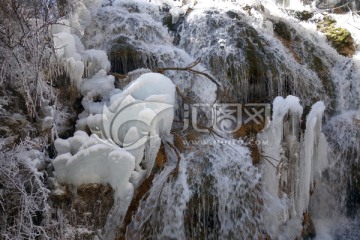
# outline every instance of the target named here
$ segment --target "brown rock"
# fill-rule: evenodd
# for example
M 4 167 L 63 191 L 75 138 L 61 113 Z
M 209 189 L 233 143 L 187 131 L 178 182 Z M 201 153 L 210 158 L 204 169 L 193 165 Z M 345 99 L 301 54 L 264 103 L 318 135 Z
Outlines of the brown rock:
M 249 139 L 251 140 L 245 144 L 249 149 L 251 153 L 253 164 L 257 164 L 261 161 L 261 156 L 260 151 L 256 143 L 256 134 L 261 131 L 264 127 L 264 124 L 246 124 L 241 126 L 239 130 L 234 133 L 233 134 L 234 138 L 236 139 L 240 138 Z
M 301 233 L 301 237 L 304 239 L 313 239 L 316 235 L 316 231 L 312 220 L 309 212 L 305 212 L 303 215 L 303 220 L 302 224 L 303 228 Z
M 174 145 L 182 154 L 185 150 L 184 139 L 185 138 L 180 135 L 176 133 L 174 133 Z
M 165 149 L 163 144 L 161 144 L 160 148 L 155 161 L 156 165 L 157 168 L 159 169 L 163 169 L 165 164 L 166 164 L 167 160 L 167 155 L 166 157 Z
M 235 139 L 247 137 L 253 137 L 264 128 L 264 124 L 245 124 L 241 126 L 239 130 L 233 133 L 233 136 Z

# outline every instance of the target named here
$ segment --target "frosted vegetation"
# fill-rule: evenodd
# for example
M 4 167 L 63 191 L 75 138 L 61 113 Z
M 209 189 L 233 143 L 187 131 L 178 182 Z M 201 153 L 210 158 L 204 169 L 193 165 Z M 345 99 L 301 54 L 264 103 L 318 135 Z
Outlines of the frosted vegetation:
M 244 1 L 100 0 L 34 1 L 10 0 L 0 4 L 0 120 L 4 123 L 0 128 L 0 239 L 9 239 L 163 239 L 294 239 L 305 238 L 335 239 L 345 226 L 357 226 L 356 213 L 348 214 L 358 209 L 359 196 L 355 194 L 359 187 L 359 155 L 360 38 L 358 5 L 349 1 L 343 15 L 324 13 L 327 8 L 343 9 L 342 1 L 329 1 L 325 4 L 314 1 Z M 187 113 L 184 104 L 247 103 L 272 103 L 272 117 L 263 132 L 241 128 L 239 133 L 229 134 L 211 131 L 202 134 L 190 129 L 183 131 L 183 120 Z M 77 223 L 77 218 L 97 218 L 90 212 L 82 213 L 63 205 L 76 205 L 79 191 L 90 184 L 109 185 L 113 191 L 113 204 L 108 210 L 103 225 Z M 329 41 L 329 33 L 321 31 L 319 26 L 330 16 L 334 29 L 346 29 L 352 38 L 338 38 L 341 43 Z M 207 75 L 175 70 L 190 65 L 201 59 L 192 69 Z M 208 113 L 200 111 L 200 125 L 206 128 Z M 257 141 L 251 144 L 244 140 Z M 340 218 L 342 223 L 333 223 Z

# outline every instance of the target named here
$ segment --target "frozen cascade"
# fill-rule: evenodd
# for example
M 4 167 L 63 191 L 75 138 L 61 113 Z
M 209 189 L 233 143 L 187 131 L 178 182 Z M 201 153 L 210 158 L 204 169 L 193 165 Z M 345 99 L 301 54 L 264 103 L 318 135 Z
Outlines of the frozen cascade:
M 106 237 L 110 239 L 121 224 L 136 187 L 151 173 L 161 140 L 160 135 L 169 135 L 170 130 L 178 131 L 178 125 L 172 126 L 172 120 L 183 120 L 182 104 L 190 99 L 192 103 L 234 102 L 242 103 L 257 102 L 273 102 L 272 120 L 268 128 L 256 136 L 264 145 L 259 146 L 262 159 L 260 165 L 253 165 L 250 152 L 245 144 L 222 144 L 213 140 L 219 137 L 198 133 L 200 141 L 177 154 L 170 144 L 165 144 L 168 161 L 163 170 L 155 176 L 147 196 L 142 199 L 126 230 L 126 239 L 211 239 L 264 238 L 268 235 L 273 239 L 294 239 L 301 236 L 305 215 L 309 213 L 314 217 L 315 226 L 320 229 L 319 236 L 335 236 L 332 232 L 322 232 L 323 219 L 346 215 L 347 206 L 356 203 L 356 173 L 346 176 L 358 167 L 359 154 L 359 128 L 360 64 L 358 51 L 352 58 L 339 55 L 328 43 L 323 34 L 318 34 L 314 22 L 299 22 L 273 3 L 289 4 L 289 8 L 303 10 L 298 1 L 264 1 L 260 4 L 249 1 L 211 1 L 186 1 L 182 4 L 176 1 L 130 1 L 117 0 L 101 6 L 100 1 L 85 1 L 82 14 L 73 14 L 69 24 L 80 29 L 80 34 L 59 25 L 53 31 L 58 57 L 63 59 L 68 73 L 83 96 L 84 113 L 80 113 L 75 136 L 65 140 L 58 139 L 55 144 L 59 156 L 53 161 L 59 181 L 77 185 L 92 182 L 108 183 L 116 190 L 121 211 L 110 214 L 106 229 L 113 232 Z M 195 70 L 205 71 L 221 81 L 221 89 L 204 77 L 167 70 L 165 76 L 148 72 L 158 67 L 185 67 L 198 58 L 202 60 Z M 120 118 L 118 129 L 111 129 L 106 121 L 131 104 L 140 106 L 134 111 L 124 111 Z M 334 16 L 339 24 L 350 30 L 357 44 L 360 39 L 359 30 L 343 16 Z M 147 124 L 145 131 L 150 137 L 149 143 L 142 142 L 143 123 L 127 123 L 131 118 Z M 90 174 L 84 178 L 74 173 L 87 161 L 89 165 L 82 169 Z M 129 76 L 121 83 L 107 72 L 115 72 Z M 169 15 L 175 31 L 171 32 L 162 24 Z M 341 205 L 338 215 L 328 216 L 328 208 Z M 121 173 L 115 179 L 105 174 L 107 168 Z M 175 85 L 188 99 L 175 98 Z M 128 84 L 128 88 L 116 89 L 113 84 Z M 94 135 L 89 136 L 82 131 L 89 127 Z M 162 112 L 173 105 L 176 111 L 166 112 Z M 339 194 L 335 197 L 330 195 L 334 188 Z M 94 171 L 94 166 L 105 170 Z M 232 136 L 226 136 L 226 140 L 232 140 Z M 167 141 L 176 142 L 170 136 Z M 134 141 L 143 143 L 133 146 Z M 99 160 L 107 163 L 102 166 Z
M 290 191 L 281 193 L 281 183 L 288 180 L 288 175 L 291 176 L 297 171 L 297 165 L 293 162 L 298 162 L 299 156 L 295 155 L 292 150 L 299 151 L 299 138 L 297 135 L 300 119 L 303 109 L 299 103 L 299 99 L 292 96 L 290 96 L 285 99 L 279 97 L 274 100 L 273 113 L 272 121 L 270 127 L 263 133 L 259 134 L 259 139 L 271 142 L 272 144 L 268 146 L 263 146 L 263 152 L 270 155 L 264 166 L 263 174 L 264 182 L 267 183 L 265 189 L 270 198 L 269 202 L 273 204 L 273 206 L 270 205 L 266 210 L 275 212 L 265 214 L 265 220 L 270 228 L 268 230 L 271 235 L 278 235 L 278 230 L 277 228 L 290 219 L 290 214 L 298 216 L 293 202 L 291 205 L 293 209 L 287 209 L 287 196 L 279 196 L 279 194 L 287 194 L 289 195 L 288 199 L 295 201 L 294 197 L 296 185 L 296 183 L 289 181 L 287 187 Z M 288 162 L 289 170 L 281 173 L 281 165 L 284 165 L 284 162 Z M 285 148 L 291 149 L 289 152 L 284 152 Z M 276 219 L 277 223 L 273 224 Z M 291 156 L 286 156 L 287 154 Z
M 309 105 L 308 99 L 313 98 L 329 102 L 325 87 L 313 69 L 303 67 L 302 62 L 295 58 L 294 52 L 290 52 L 279 37 L 274 37 L 273 28 L 284 14 L 275 8 L 270 2 L 263 16 L 254 11 L 249 17 L 245 11 L 238 7 L 220 6 L 215 9 L 211 7 L 197 7 L 189 14 L 181 32 L 179 45 L 192 55 L 201 58 L 208 68 L 212 70 L 213 74 L 222 80 L 227 89 L 224 101 L 234 98 L 239 102 L 271 101 L 277 96 L 281 95 L 285 96 L 290 94 L 298 96 Z M 308 35 L 304 29 L 294 29 L 294 34 L 301 39 Z M 298 49 L 306 54 L 308 50 Z M 304 38 L 304 43 L 310 42 Z M 298 46 L 304 49 L 305 46 Z
M 144 0 L 131 2 L 122 0 L 118 0 L 113 3 L 113 6 L 106 6 L 100 9 L 93 21 L 92 27 L 84 30 L 86 34 L 83 38 L 84 45 L 88 48 L 97 48 L 108 52 L 112 65 L 112 71 L 117 70 L 120 74 L 125 74 L 139 68 L 146 68 L 153 69 L 157 67 L 183 67 L 188 65 L 197 59 L 184 51 L 184 50 L 173 45 L 174 37 L 169 34 L 167 28 L 162 25 L 163 18 L 165 14 L 158 5 Z M 174 71 L 170 71 L 166 74 L 186 95 L 189 90 L 194 93 L 191 97 L 195 98 L 194 101 L 209 103 L 215 102 L 216 96 L 216 85 L 211 83 L 204 77 L 191 74 L 178 74 Z M 176 2 L 170 1 L 166 1 L 171 8 L 177 9 Z M 204 66 L 198 65 L 195 70 L 205 71 Z M 159 0 L 157 4 L 165 8 Z
M 323 230 L 318 239 L 343 239 L 343 235 L 348 239 L 357 239 L 360 234 L 356 231 L 359 223 L 359 203 L 358 178 L 360 158 L 360 148 L 359 111 L 345 111 L 345 112 L 331 118 L 324 130 L 329 142 L 329 147 L 333 150 L 328 153 L 329 165 L 323 175 L 323 180 L 317 183 L 317 187 L 321 191 L 315 191 L 313 196 L 311 197 L 312 201 L 309 207 L 314 214 L 315 226 Z M 352 217 L 347 220 L 346 216 Z
M 128 239 L 141 239 L 145 237 L 160 239 L 167 239 L 171 238 L 180 239 L 215 239 L 231 239 L 237 236 L 261 236 L 261 230 L 256 228 L 260 221 L 261 197 L 259 193 L 260 189 L 260 173 L 252 164 L 249 152 L 246 148 L 239 146 L 230 146 L 226 144 L 216 144 L 212 145 L 202 145 L 200 150 L 185 152 L 181 158 L 177 177 L 170 177 L 165 181 L 162 174 L 153 182 L 154 186 L 150 191 L 149 196 L 141 205 L 134 217 L 134 221 L 128 226 L 127 235 Z M 207 141 L 214 141 L 210 136 Z M 165 169 L 164 174 L 169 172 Z

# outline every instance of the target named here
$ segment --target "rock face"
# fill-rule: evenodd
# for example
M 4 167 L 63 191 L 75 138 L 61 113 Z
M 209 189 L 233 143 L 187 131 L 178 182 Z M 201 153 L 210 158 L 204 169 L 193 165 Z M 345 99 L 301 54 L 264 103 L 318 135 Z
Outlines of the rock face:
M 303 228 L 301 234 L 302 239 L 313 239 L 316 235 L 316 230 L 309 212 L 305 212 L 303 215 L 303 223 L 302 221 Z
M 118 37 L 112 44 L 109 53 L 108 53 L 112 68 L 111 67 L 111 71 L 117 73 L 121 74 L 125 74 L 136 69 L 143 68 L 149 68 L 151 69 L 156 67 L 156 58 L 152 54 L 144 52 L 142 49 L 138 48 L 133 44 L 131 44 L 130 40 L 126 37 Z
M 97 233 L 97 229 L 103 229 L 105 222 L 114 202 L 113 197 L 114 192 L 109 185 L 106 186 L 98 184 L 84 184 L 71 193 L 67 186 L 62 194 L 53 194 L 51 198 L 54 207 L 59 212 L 64 213 L 69 222 L 68 223 L 68 239 L 76 239 L 90 240 L 102 233 Z
M 349 188 L 347 195 L 347 211 L 348 215 L 352 216 L 356 215 L 356 212 L 359 211 L 360 207 L 360 164 L 358 163 L 354 163 L 351 167 L 350 178 L 348 181 L 348 190 Z
M 312 69 L 304 69 L 304 64 L 308 64 L 310 56 L 324 56 L 323 50 L 309 41 L 303 33 L 307 29 L 294 28 L 294 23 L 284 18 L 280 19 L 269 15 L 265 23 L 267 30 L 274 31 L 275 35 L 279 41 L 268 41 L 267 32 L 250 25 L 247 21 L 247 16 L 244 12 L 232 11 L 205 11 L 200 14 L 195 10 L 187 16 L 182 26 L 180 46 L 197 58 L 201 58 L 203 63 L 217 79 L 220 79 L 225 89 L 221 96 L 220 102 L 269 102 L 276 96 L 296 95 L 302 99 L 311 100 L 305 105 L 309 105 L 316 101 L 322 99 L 327 103 L 331 101 L 327 96 L 333 94 L 326 91 L 332 91 L 331 86 L 326 87 L 329 77 L 323 78 Z M 328 71 L 326 65 L 323 75 Z M 307 88 L 299 87 L 311 84 Z M 190 39 L 197 39 L 196 43 Z
M 279 22 L 274 24 L 274 32 L 283 39 L 291 42 L 292 38 L 291 32 L 289 28 L 285 22 L 279 21 Z
M 288 23 L 284 21 L 280 21 L 278 22 L 274 22 L 274 32 L 278 38 L 283 44 L 290 52 L 296 61 L 300 64 L 306 64 L 311 70 L 315 72 L 328 96 L 331 96 L 330 101 L 328 104 L 328 110 L 332 110 L 335 106 L 335 86 L 332 79 L 330 72 L 331 65 L 324 61 L 322 57 L 325 53 L 322 49 L 316 46 L 313 42 L 303 39 L 300 32 L 295 29 Z
M 354 39 L 352 38 L 351 34 L 348 30 L 344 28 L 336 27 L 336 20 L 329 16 L 325 16 L 322 20 L 317 23 L 317 27 L 319 31 L 323 32 L 326 36 L 328 40 L 331 44 L 337 51 L 340 54 L 344 56 L 353 56 L 356 50 L 354 43 Z
M 253 164 L 259 164 L 261 160 L 261 156 L 259 147 L 256 143 L 257 138 L 256 140 L 257 133 L 264 129 L 264 124 L 252 124 L 248 123 L 250 124 L 245 124 L 241 126 L 239 130 L 233 133 L 233 135 L 235 139 L 239 139 L 240 138 L 245 140 L 246 145 L 249 149 Z

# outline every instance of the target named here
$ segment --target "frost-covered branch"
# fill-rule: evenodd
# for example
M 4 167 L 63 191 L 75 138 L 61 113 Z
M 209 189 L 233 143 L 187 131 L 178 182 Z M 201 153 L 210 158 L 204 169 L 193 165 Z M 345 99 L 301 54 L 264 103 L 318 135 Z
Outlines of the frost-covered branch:
M 201 75 L 207 78 L 212 82 L 219 88 L 221 87 L 220 83 L 207 73 L 193 69 L 194 67 L 200 63 L 200 59 L 197 59 L 196 61 L 192 63 L 188 66 L 183 68 L 177 67 L 173 67 L 157 68 L 152 70 L 153 72 L 162 73 L 165 71 L 172 71 L 170 70 L 177 71 L 186 71 L 199 75 Z
M 54 57 L 54 51 L 52 48 L 52 41 L 49 30 L 51 25 L 57 22 L 57 15 L 56 10 L 49 11 L 54 8 L 51 1 L 43 0 L 36 0 L 31 2 L 24 0 L 9 0 L 0 3 L 0 16 L 2 20 L 0 24 L 0 50 L 3 54 L 0 58 L 0 80 L 7 88 L 14 89 L 24 98 L 27 114 L 28 116 L 34 119 L 38 116 L 38 111 L 42 104 L 43 100 L 53 101 L 54 97 L 51 92 L 48 82 L 50 78 L 55 78 L 57 69 L 59 69 L 59 64 Z
M 39 172 L 35 166 L 34 162 L 29 157 L 34 150 L 28 151 L 36 147 L 29 141 L 25 141 L 11 151 L 0 153 L 0 221 L 0 233 L 1 239 L 36 239 L 41 236 L 46 239 L 51 239 L 47 235 L 43 227 L 49 223 L 50 213 L 47 201 L 49 195 L 49 191 L 44 184 L 44 174 Z M 39 156 L 41 153 L 38 150 Z

